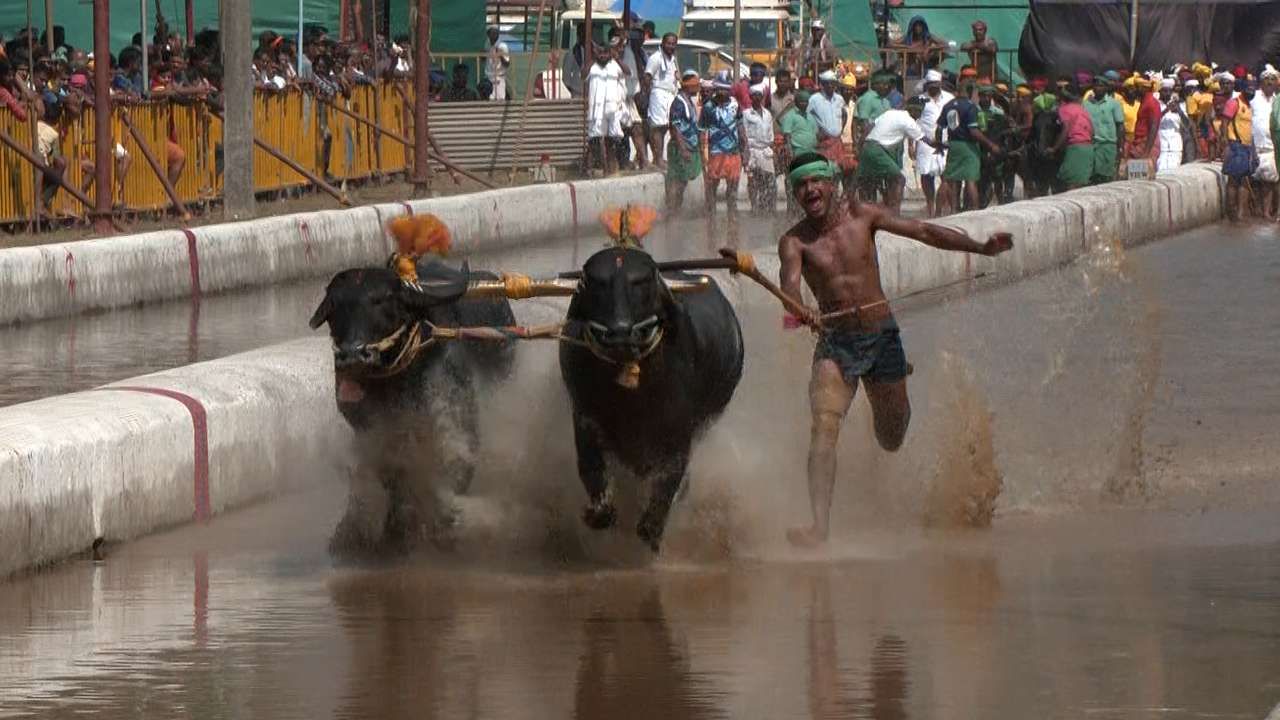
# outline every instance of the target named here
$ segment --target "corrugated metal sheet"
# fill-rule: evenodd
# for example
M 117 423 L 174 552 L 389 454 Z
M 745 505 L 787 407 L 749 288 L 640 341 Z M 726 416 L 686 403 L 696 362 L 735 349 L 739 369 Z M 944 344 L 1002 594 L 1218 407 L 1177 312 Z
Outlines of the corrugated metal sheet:
M 584 135 L 584 106 L 580 99 L 563 100 L 539 100 L 528 103 L 528 115 L 521 135 L 522 104 L 518 103 L 474 102 L 433 104 L 429 110 L 430 130 L 452 161 L 468 170 L 482 172 L 504 172 L 510 169 L 514 159 L 517 167 L 523 169 L 537 164 L 542 155 L 547 155 L 553 165 L 566 166 L 578 161 L 582 154 Z

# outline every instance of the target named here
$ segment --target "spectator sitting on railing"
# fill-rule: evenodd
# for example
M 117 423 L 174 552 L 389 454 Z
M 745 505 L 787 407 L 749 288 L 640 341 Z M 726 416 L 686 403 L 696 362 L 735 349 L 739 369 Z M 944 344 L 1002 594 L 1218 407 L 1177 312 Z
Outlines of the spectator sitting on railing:
M 59 141 L 60 135 L 55 126 L 61 117 L 61 105 L 53 93 L 49 91 L 45 93 L 43 115 L 37 123 L 37 149 L 39 158 L 45 167 L 43 173 L 42 204 L 44 212 L 48 213 L 52 211 L 52 202 L 60 187 L 60 182 L 66 171 L 66 162 L 61 152 Z
M 478 93 L 468 86 L 469 76 L 469 67 L 462 63 L 456 63 L 452 69 L 452 83 L 444 90 L 441 100 L 446 102 L 476 101 L 480 99 Z

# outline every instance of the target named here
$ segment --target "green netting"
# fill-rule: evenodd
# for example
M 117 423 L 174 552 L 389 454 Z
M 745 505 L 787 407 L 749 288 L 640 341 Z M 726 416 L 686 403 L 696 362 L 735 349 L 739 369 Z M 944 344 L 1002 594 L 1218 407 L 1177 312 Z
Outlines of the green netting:
M 483 51 L 485 15 L 474 0 L 435 0 L 432 4 L 433 20 L 432 44 L 434 49 L 445 52 Z M 295 35 L 298 27 L 298 0 L 252 0 L 254 35 L 269 29 L 282 34 Z M 54 3 L 54 24 L 64 26 L 69 44 L 89 49 L 92 44 L 92 6 L 68 1 Z M 129 44 L 134 33 L 140 32 L 140 8 L 138 0 L 113 0 L 110 7 L 113 52 Z M 337 32 L 340 0 L 304 0 L 303 11 L 305 22 L 323 25 L 333 33 Z M 6 0 L 0 3 L 0 34 L 9 39 L 26 24 L 27 8 L 23 0 Z M 197 0 L 194 4 L 195 29 L 216 28 L 218 21 L 218 0 Z M 160 0 L 161 8 L 171 28 L 185 32 L 185 5 L 183 0 Z M 391 16 L 392 35 L 408 31 L 408 6 L 412 0 L 393 0 Z M 40 32 L 44 27 L 44 2 L 32 0 L 32 24 Z M 147 4 L 148 36 L 154 31 L 155 0 L 144 0 Z
M 876 50 L 877 46 L 875 28 L 869 3 L 856 0 L 846 0 L 839 2 L 832 2 L 829 7 L 818 9 L 827 19 L 826 24 L 833 43 L 840 57 L 864 61 L 872 61 L 877 57 Z
M 971 24 L 979 18 L 988 24 L 988 36 L 994 38 L 1001 51 L 998 61 L 1001 78 L 1008 78 L 1011 71 L 1017 81 L 1021 79 L 1016 57 L 1024 24 L 1029 11 L 1027 0 L 1001 0 L 1000 5 L 1018 5 L 1022 7 L 999 9 L 985 9 L 971 7 L 977 5 L 990 5 L 992 0 L 928 0 L 920 4 L 932 6 L 949 5 L 952 9 L 911 9 L 910 1 L 894 11 L 894 19 L 904 32 L 911 18 L 918 15 L 925 19 L 933 36 L 962 45 L 972 39 Z M 960 56 L 947 59 L 946 67 L 954 72 L 958 72 L 960 66 L 968 61 L 964 53 L 956 53 Z

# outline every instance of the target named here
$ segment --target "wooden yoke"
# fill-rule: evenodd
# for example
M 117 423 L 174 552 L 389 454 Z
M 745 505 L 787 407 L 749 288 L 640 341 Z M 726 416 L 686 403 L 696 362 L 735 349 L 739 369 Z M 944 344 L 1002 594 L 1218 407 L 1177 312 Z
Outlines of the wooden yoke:
M 571 278 L 557 278 L 537 279 L 518 273 L 502 273 L 500 280 L 474 280 L 469 283 L 465 294 L 466 298 L 505 298 L 514 300 L 538 297 L 559 296 L 572 296 L 579 288 L 579 280 Z M 694 280 L 665 280 L 668 287 L 673 293 L 696 292 L 708 289 L 711 285 L 710 279 L 705 277 Z

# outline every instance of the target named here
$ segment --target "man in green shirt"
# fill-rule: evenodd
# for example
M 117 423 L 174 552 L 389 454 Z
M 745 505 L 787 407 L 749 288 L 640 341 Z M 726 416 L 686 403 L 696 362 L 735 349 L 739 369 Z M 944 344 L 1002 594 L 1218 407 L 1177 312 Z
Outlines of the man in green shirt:
M 1102 76 L 1095 76 L 1093 94 L 1083 104 L 1091 118 L 1093 130 L 1093 169 L 1089 183 L 1094 185 L 1114 181 L 1116 177 L 1125 137 L 1124 114 L 1123 109 L 1113 95 L 1110 81 Z
M 860 124 L 861 133 L 858 137 L 864 137 L 879 116 L 891 108 L 888 96 L 891 91 L 894 74 L 883 71 L 879 71 L 871 77 L 869 90 L 865 92 L 858 100 L 856 106 L 856 116 Z
M 804 154 L 816 152 L 818 140 L 818 127 L 816 121 L 807 112 L 811 93 L 802 89 L 795 94 L 794 103 L 785 109 L 777 121 L 780 133 L 784 141 L 782 162 L 777 163 L 778 167 L 787 168 L 790 164 L 791 160 Z M 788 209 L 792 208 L 794 198 L 788 183 L 787 201 Z

